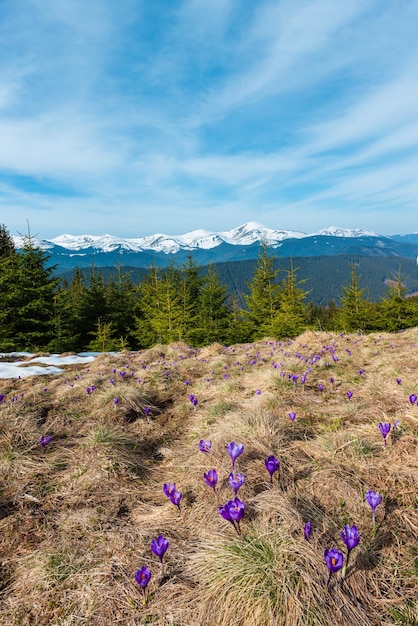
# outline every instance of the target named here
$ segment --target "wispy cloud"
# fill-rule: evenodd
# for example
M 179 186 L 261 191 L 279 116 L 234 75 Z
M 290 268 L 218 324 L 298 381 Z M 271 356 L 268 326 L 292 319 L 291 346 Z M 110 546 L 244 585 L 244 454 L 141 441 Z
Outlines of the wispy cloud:
M 315 231 L 331 223 L 388 232 L 416 230 L 418 143 L 418 89 L 415 76 L 418 53 L 415 30 L 418 6 L 407 1 L 384 5 L 376 0 L 338 3 L 331 0 L 273 1 L 243 3 L 236 0 L 177 0 L 173 3 L 99 0 L 25 0 L 0 5 L 0 219 L 14 232 L 24 229 L 27 218 L 42 237 L 51 237 L 62 232 L 111 232 L 132 237 L 159 231 L 176 233 L 201 227 L 222 231 L 252 219 L 280 228 Z

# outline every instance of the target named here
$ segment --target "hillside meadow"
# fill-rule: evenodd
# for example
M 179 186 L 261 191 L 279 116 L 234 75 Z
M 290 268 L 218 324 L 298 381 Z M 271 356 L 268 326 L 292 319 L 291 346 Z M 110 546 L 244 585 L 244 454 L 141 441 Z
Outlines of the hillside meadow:
M 160 626 L 345 626 L 418 625 L 418 332 L 416 328 L 393 334 L 345 335 L 309 331 L 291 341 L 264 340 L 256 343 L 230 346 L 215 344 L 197 350 L 180 343 L 117 355 L 101 354 L 91 364 L 67 366 L 64 374 L 27 377 L 0 380 L 0 623 L 9 626 L 94 626 L 154 624 Z M 246 478 L 237 493 L 242 518 L 237 522 L 219 514 L 219 508 L 235 498 L 229 479 L 233 461 L 226 447 L 236 450 L 234 471 Z M 358 535 L 347 562 L 347 546 L 341 536 L 355 525 Z M 161 559 L 150 548 L 151 542 L 162 535 L 169 545 Z M 348 567 L 338 569 L 338 559 L 325 560 L 324 552 L 336 549 Z M 148 584 L 143 588 L 134 575 L 144 567 L 152 574 Z M 264 461 L 273 455 L 280 463 L 271 478 Z M 218 480 L 213 489 L 203 478 L 216 468 Z M 164 492 L 173 493 L 172 482 L 180 494 L 175 505 Z M 370 491 L 380 500 L 373 511 L 367 499 Z

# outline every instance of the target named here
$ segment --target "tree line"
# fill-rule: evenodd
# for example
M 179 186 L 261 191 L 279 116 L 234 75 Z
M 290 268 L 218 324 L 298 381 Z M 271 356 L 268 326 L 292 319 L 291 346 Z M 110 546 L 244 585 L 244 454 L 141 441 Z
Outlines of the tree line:
M 418 325 L 418 299 L 406 297 L 406 292 L 400 271 L 388 285 L 387 292 L 380 302 L 370 302 L 360 284 L 355 264 L 351 266 L 351 282 L 343 288 L 339 308 L 332 301 L 325 307 L 306 302 L 305 281 L 298 279 L 298 271 L 290 260 L 288 270 L 280 271 L 275 266 L 275 260 L 266 243 L 262 244 L 254 272 L 248 284 L 248 293 L 239 298 L 229 294 L 227 288 L 221 283 L 213 266 L 199 268 L 191 256 L 179 267 L 172 264 L 167 268 L 150 267 L 144 278 L 136 283 L 118 266 L 112 280 L 107 281 L 94 265 L 86 278 L 78 268 L 69 280 L 58 279 L 54 273 L 55 268 L 48 266 L 48 253 L 36 246 L 31 235 L 25 235 L 23 249 L 18 251 L 6 227 L 0 225 L 0 352 L 20 350 L 58 352 L 91 350 L 102 351 L 129 349 L 134 350 L 179 341 L 195 346 L 202 346 L 217 342 L 228 344 L 254 341 L 264 337 L 285 338 L 295 337 L 306 329 L 316 329 L 352 332 L 387 331 L 391 332 Z

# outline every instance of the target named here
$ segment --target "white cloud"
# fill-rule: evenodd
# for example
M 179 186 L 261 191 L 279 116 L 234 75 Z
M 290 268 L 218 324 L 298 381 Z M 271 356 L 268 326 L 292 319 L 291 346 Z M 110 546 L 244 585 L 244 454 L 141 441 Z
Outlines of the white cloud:
M 83 0 L 24 0 L 6 6 L 0 28 L 0 196 L 1 221 L 21 230 L 28 218 L 36 231 L 48 228 L 50 237 L 77 225 L 77 231 L 120 231 L 121 225 L 138 235 L 163 230 L 206 227 L 219 231 L 251 219 L 313 219 L 334 204 L 335 224 L 341 209 L 361 221 L 350 226 L 365 226 L 366 214 L 374 216 L 378 206 L 387 211 L 399 206 L 406 211 L 417 204 L 416 155 L 418 144 L 418 90 L 414 73 L 418 56 L 415 29 L 418 7 L 406 2 L 384 6 L 377 1 L 340 3 L 330 0 L 312 0 L 246 3 L 230 0 L 139 3 L 135 1 Z M 274 222 L 275 227 L 297 228 L 298 224 Z M 355 207 L 368 207 L 355 217 Z M 328 222 L 307 228 L 316 231 Z

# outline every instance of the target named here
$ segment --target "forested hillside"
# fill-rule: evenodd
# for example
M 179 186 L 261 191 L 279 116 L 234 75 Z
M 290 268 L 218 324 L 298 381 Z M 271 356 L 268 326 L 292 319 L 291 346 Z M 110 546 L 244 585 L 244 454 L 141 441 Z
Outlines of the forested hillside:
M 385 267 L 362 257 L 356 259 L 335 257 L 310 259 L 304 270 L 297 263 L 303 259 L 277 259 L 267 244 L 261 245 L 257 261 L 199 267 L 191 256 L 184 263 L 163 268 L 152 266 L 137 280 L 126 268 L 116 267 L 106 281 L 102 270 L 92 266 L 87 276 L 77 269 L 68 279 L 58 278 L 47 252 L 37 247 L 28 235 L 21 251 L 17 251 L 5 225 L 0 230 L 0 350 L 44 350 L 56 352 L 89 350 L 100 351 L 147 348 L 156 344 L 183 341 L 193 346 L 203 346 L 216 342 L 228 345 L 239 342 L 255 341 L 264 337 L 291 338 L 308 329 L 369 332 L 382 330 L 391 332 L 418 325 L 418 303 L 416 299 L 406 297 L 415 283 L 405 277 L 405 267 L 387 258 Z M 375 286 L 374 301 L 362 275 L 365 269 L 367 273 L 367 281 Z M 417 268 L 410 262 L 409 270 L 416 280 Z
M 386 291 L 388 282 L 400 269 L 407 294 L 412 295 L 418 293 L 418 265 L 414 260 L 397 257 L 376 257 L 345 255 L 338 256 L 296 257 L 292 259 L 293 265 L 297 268 L 300 279 L 306 280 L 306 301 L 321 306 L 328 306 L 333 299 L 338 305 L 342 292 L 342 288 L 349 282 L 351 264 L 355 264 L 361 277 L 361 286 L 365 288 L 368 298 L 372 301 L 377 301 L 382 298 Z M 235 295 L 241 305 L 245 305 L 244 294 L 248 294 L 248 285 L 257 265 L 257 260 L 250 260 L 214 263 L 213 268 L 230 295 Z M 148 273 L 149 268 L 141 267 L 122 266 L 124 273 L 128 274 L 133 283 L 140 283 Z M 106 282 L 114 280 L 118 270 L 114 267 L 99 267 L 98 269 Z M 291 258 L 274 257 L 274 267 L 283 272 L 288 269 Z M 56 273 L 61 278 L 70 282 L 74 272 L 57 268 Z M 81 269 L 83 275 L 87 280 L 92 267 Z M 205 275 L 208 266 L 200 266 L 199 273 Z

